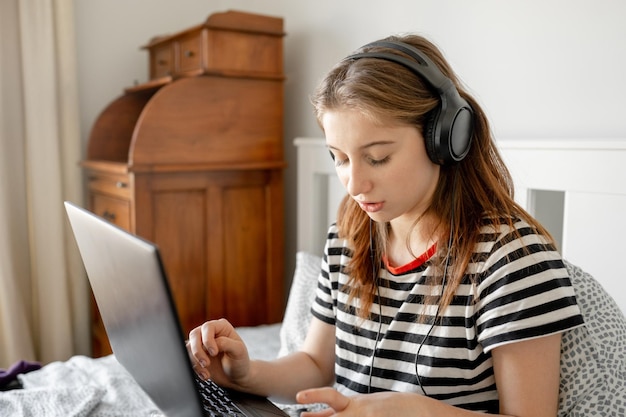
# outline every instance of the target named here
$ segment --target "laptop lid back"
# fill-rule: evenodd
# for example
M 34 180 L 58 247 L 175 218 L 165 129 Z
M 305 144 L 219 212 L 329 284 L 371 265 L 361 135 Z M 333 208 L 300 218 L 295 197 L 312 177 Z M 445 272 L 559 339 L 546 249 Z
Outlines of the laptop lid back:
M 90 212 L 71 203 L 65 202 L 66 211 L 104 324 L 114 353 L 117 359 L 129 372 L 160 409 L 168 416 L 202 416 L 202 411 L 181 329 L 158 249 L 155 245 L 109 223 Z

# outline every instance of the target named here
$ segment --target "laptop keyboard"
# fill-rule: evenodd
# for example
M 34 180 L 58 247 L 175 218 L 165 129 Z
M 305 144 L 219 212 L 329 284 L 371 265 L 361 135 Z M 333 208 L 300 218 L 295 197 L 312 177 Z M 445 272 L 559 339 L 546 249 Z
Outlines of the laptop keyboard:
M 206 416 L 214 417 L 235 416 L 245 416 L 230 399 L 226 391 L 210 380 L 204 381 L 196 377 L 197 384 L 202 400 Z

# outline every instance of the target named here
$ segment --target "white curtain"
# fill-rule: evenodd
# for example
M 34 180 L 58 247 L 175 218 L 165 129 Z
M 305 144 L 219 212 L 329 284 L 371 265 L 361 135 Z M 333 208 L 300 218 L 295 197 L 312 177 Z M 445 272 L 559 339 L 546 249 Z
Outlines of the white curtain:
M 67 359 L 74 354 L 89 353 L 88 289 L 81 263 L 63 209 L 63 200 L 82 201 L 82 183 L 80 166 L 81 144 L 79 128 L 74 38 L 73 0 L 0 0 L 0 368 L 5 368 L 20 359 L 48 362 Z

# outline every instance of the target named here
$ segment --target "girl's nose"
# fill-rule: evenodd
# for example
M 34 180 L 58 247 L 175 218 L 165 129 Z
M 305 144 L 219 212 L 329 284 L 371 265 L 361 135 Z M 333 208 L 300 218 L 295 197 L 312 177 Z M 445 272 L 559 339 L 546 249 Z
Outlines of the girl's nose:
M 370 176 L 367 172 L 367 170 L 361 167 L 356 164 L 352 164 L 346 173 L 346 177 L 343 182 L 346 189 L 348 193 L 352 196 L 357 196 L 366 193 L 370 191 L 372 187 L 372 181 L 370 180 Z

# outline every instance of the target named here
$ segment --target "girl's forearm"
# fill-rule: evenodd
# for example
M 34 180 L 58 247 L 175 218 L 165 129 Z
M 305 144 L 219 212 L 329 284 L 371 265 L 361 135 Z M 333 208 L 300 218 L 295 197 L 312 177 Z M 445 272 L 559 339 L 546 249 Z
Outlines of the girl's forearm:
M 296 352 L 286 356 L 270 361 L 255 360 L 251 361 L 249 375 L 245 382 L 235 388 L 239 390 L 271 398 L 281 403 L 295 403 L 296 394 L 301 390 L 332 385 L 335 375 L 326 375 L 312 357 L 304 352 Z

